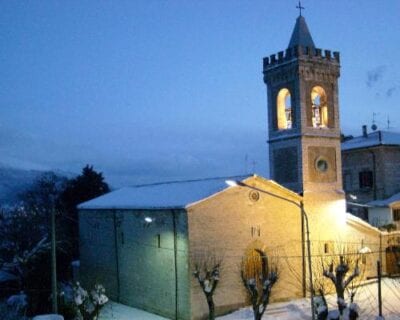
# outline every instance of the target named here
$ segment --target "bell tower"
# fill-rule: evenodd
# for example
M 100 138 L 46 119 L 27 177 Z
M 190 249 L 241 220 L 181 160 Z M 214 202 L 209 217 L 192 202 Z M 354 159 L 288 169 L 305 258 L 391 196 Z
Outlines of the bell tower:
M 315 192 L 341 192 L 342 188 L 340 145 L 339 107 L 338 100 L 338 79 L 340 75 L 340 53 L 316 48 L 304 18 L 301 14 L 297 19 L 287 50 L 272 55 L 263 59 L 263 67 L 264 81 L 267 86 L 268 104 L 268 122 L 270 177 L 277 182 L 298 193 Z

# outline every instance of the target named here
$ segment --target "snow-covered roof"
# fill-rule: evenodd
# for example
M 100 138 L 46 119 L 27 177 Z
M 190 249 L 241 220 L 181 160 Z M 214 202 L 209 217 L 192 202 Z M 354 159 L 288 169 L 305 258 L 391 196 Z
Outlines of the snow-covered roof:
M 350 213 L 346 213 L 346 222 L 351 225 L 356 225 L 354 226 L 362 227 L 371 231 L 378 233 L 382 233 L 379 229 L 373 226 L 367 222 L 360 218 L 355 216 L 354 215 Z
M 226 180 L 243 180 L 251 176 L 245 175 L 243 176 L 223 177 L 193 180 L 156 183 L 150 184 L 125 187 L 78 205 L 78 209 L 157 209 L 180 208 L 184 208 L 189 204 L 199 201 L 227 188 Z
M 366 137 L 362 136 L 355 137 L 351 139 L 344 141 L 341 145 L 342 151 L 365 148 L 382 145 L 400 145 L 400 133 L 395 132 L 383 131 L 374 131 L 376 132 L 369 133 Z
M 386 199 L 380 200 L 375 200 L 368 203 L 366 204 L 373 207 L 388 207 L 393 204 L 400 201 L 400 193 L 397 193 Z

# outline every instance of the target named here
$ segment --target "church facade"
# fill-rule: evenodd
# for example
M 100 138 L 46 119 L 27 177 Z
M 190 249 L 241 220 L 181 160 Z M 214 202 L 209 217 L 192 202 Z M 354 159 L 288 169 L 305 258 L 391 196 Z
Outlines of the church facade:
M 124 188 L 79 205 L 80 230 L 81 276 L 84 283 L 103 282 L 112 300 L 143 309 L 174 319 L 202 319 L 206 317 L 208 309 L 204 295 L 193 274 L 196 262 L 211 256 L 221 262 L 220 279 L 214 297 L 217 314 L 223 314 L 249 304 L 241 273 L 248 258 L 263 253 L 279 267 L 279 280 L 273 288 L 272 301 L 278 301 L 308 295 L 309 261 L 314 265 L 338 253 L 334 247 L 360 252 L 366 277 L 375 275 L 376 260 L 381 259 L 385 271 L 385 259 L 382 255 L 392 234 L 384 233 L 357 218 L 346 213 L 345 195 L 342 188 L 338 89 L 338 78 L 340 74 L 340 53 L 316 48 L 304 18 L 300 16 L 297 20 L 288 48 L 263 60 L 264 79 L 268 89 L 268 120 L 271 181 L 256 175 L 163 183 Z M 226 179 L 237 183 L 227 185 Z

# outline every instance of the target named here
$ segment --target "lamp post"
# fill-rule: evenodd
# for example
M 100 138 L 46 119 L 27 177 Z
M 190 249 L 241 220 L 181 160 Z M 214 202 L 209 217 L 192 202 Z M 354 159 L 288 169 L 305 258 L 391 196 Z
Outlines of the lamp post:
M 303 201 L 299 201 L 299 204 L 295 201 L 286 198 L 265 190 L 255 187 L 246 184 L 240 181 L 232 180 L 226 180 L 226 184 L 230 186 L 237 186 L 246 187 L 260 192 L 288 202 L 294 205 L 300 209 L 303 221 L 305 222 L 306 230 L 306 238 L 308 258 L 309 278 L 309 285 L 311 300 L 311 304 L 312 320 L 316 320 L 315 319 L 314 294 L 313 281 L 312 271 L 311 252 L 311 246 L 309 234 L 309 223 L 308 216 L 305 210 L 304 211 L 304 206 Z

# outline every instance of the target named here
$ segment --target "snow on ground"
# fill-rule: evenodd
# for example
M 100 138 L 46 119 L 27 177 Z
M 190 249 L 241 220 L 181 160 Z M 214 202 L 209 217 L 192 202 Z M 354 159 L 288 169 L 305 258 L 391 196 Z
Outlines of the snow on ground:
M 49 314 L 47 315 L 40 315 L 36 316 L 31 320 L 64 320 L 63 316 L 55 314 Z
M 275 303 L 269 305 L 266 312 L 263 317 L 263 320 L 307 320 L 311 319 L 311 308 L 309 299 L 299 299 L 287 302 Z M 400 279 L 391 279 L 385 278 L 382 282 L 383 314 L 386 320 L 400 320 Z M 104 307 L 99 320 L 111 320 L 115 319 L 122 320 L 167 320 L 165 318 L 140 310 L 112 302 L 110 302 Z M 359 288 L 354 301 L 358 303 L 361 309 L 360 319 L 365 320 L 375 320 L 378 314 L 378 301 L 377 294 L 378 288 L 376 282 L 372 282 Z M 253 320 L 253 313 L 251 308 L 244 308 L 230 314 L 216 318 L 219 320 Z M 328 296 L 328 303 L 333 309 L 336 305 L 335 300 L 335 296 Z
M 100 315 L 98 320 L 114 320 L 112 319 L 119 320 L 169 320 L 163 317 L 134 308 L 110 301 L 103 308 Z

